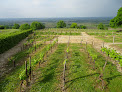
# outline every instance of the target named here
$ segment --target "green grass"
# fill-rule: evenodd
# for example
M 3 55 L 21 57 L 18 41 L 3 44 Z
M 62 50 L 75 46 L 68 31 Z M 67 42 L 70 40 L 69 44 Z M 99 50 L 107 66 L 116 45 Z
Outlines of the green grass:
M 101 82 L 98 78 L 100 74 L 100 71 L 104 65 L 105 61 L 105 58 L 99 53 L 94 49 L 93 49 L 91 45 L 87 45 L 89 46 L 86 48 L 90 48 L 92 52 L 92 53 L 97 54 L 98 58 L 95 60 L 96 64 L 95 65 L 95 69 L 93 69 L 94 64 L 88 56 L 85 50 L 84 49 L 85 45 L 75 44 L 70 44 L 69 49 L 69 53 L 68 58 L 69 56 L 67 63 L 66 62 L 67 67 L 66 72 L 66 83 L 65 88 L 66 92 L 109 92 L 121 92 L 122 90 L 122 78 L 121 74 L 117 71 L 116 66 L 114 65 L 110 62 L 108 62 L 104 72 L 103 73 L 103 79 L 105 83 L 104 87 L 106 88 L 103 90 L 101 90 Z M 46 92 L 61 92 L 63 83 L 62 84 L 63 77 L 62 79 L 63 69 L 63 62 L 65 58 L 67 44 L 59 44 L 55 52 L 48 57 L 46 59 L 46 64 L 35 71 L 37 75 L 35 83 L 32 85 L 30 90 L 28 90 L 26 91 L 33 92 L 39 92 L 37 91 Z M 24 64 L 23 66 L 17 66 L 16 69 L 11 72 L 6 76 L 2 79 L 0 81 L 0 92 L 14 92 L 17 87 L 19 87 L 20 83 L 19 74 L 24 68 Z M 38 51 L 37 55 L 39 53 Z
M 91 47 L 89 45 L 89 47 L 92 51 L 94 53 L 98 55 L 98 59 L 94 60 L 97 62 L 97 66 L 95 63 L 95 65 L 96 69 L 94 71 L 93 66 L 94 64 L 92 63 L 90 63 L 90 59 L 88 59 L 88 57 L 86 53 L 86 52 L 78 50 L 82 48 L 80 45 L 76 44 L 72 44 L 71 49 L 72 49 L 71 58 L 69 61 L 69 67 L 67 71 L 68 75 L 67 73 L 66 81 L 67 80 L 66 84 L 66 88 L 67 92 L 83 92 L 81 91 L 86 92 L 104 92 L 109 90 L 111 92 L 121 92 L 122 88 L 122 84 L 121 86 L 122 80 L 121 81 L 122 77 L 121 75 L 120 77 L 120 73 L 117 71 L 116 66 L 109 62 L 108 63 L 105 69 L 104 76 L 103 78 L 105 82 L 106 83 L 105 88 L 103 91 L 99 88 L 101 88 L 101 83 L 99 79 L 98 78 L 98 77 L 100 73 L 100 68 L 102 69 L 103 66 L 105 61 L 105 58 L 99 53 Z M 116 86 L 119 85 L 118 87 Z M 113 89 L 114 88 L 116 89 Z
M 86 51 L 83 50 L 84 46 L 82 48 L 80 44 L 70 44 L 69 49 L 70 47 L 69 58 L 66 64 L 67 65 L 66 76 L 66 83 L 65 88 L 66 92 L 106 92 L 121 92 L 122 88 L 122 77 L 118 71 L 117 72 L 116 66 L 109 62 L 108 62 L 104 72 L 103 75 L 103 79 L 105 83 L 105 88 L 103 91 L 101 88 L 101 82 L 98 78 L 100 74 L 100 68 L 101 70 L 104 65 L 105 61 L 105 59 L 103 56 L 90 46 L 87 47 L 90 48 L 92 52 L 98 55 L 98 58 L 94 61 L 98 62 L 95 64 L 95 68 L 97 69 L 93 69 L 94 64 L 92 63 L 93 61 L 93 59 L 90 63 L 90 58 L 88 58 Z M 63 73 L 63 62 L 65 58 L 66 44 L 59 44 L 59 45 L 55 53 L 50 56 L 47 60 L 47 65 L 44 66 L 38 69 L 36 72 L 39 73 L 37 80 L 36 78 L 36 83 L 31 86 L 33 87 L 29 90 L 32 92 L 36 92 L 40 91 L 45 92 L 61 92 L 62 89 L 61 88 L 63 84 L 62 82 L 63 78 L 61 77 Z
M 60 78 L 60 75 L 63 71 L 63 62 L 65 54 L 66 44 L 60 44 L 55 52 L 56 53 L 54 53 L 48 58 L 47 62 L 48 62 L 46 66 L 44 67 L 39 68 L 37 72 L 41 71 L 41 72 L 38 76 L 39 78 L 37 79 L 35 84 L 31 86 L 33 87 L 29 90 L 32 92 L 39 92 L 37 91 L 46 92 L 60 92 L 61 88 L 57 86 L 60 84 L 60 81 L 57 79 Z
M 112 44 L 113 40 L 113 35 L 115 35 L 115 42 L 122 42 L 121 37 L 122 39 L 122 34 L 120 33 L 114 32 L 112 35 L 112 32 L 99 32 L 101 33 L 97 32 L 94 32 L 90 33 L 92 32 L 87 32 L 87 34 L 91 35 L 95 35 L 96 37 L 97 38 L 98 38 L 104 41 L 105 42 L 111 42 Z
M 104 42 L 108 42 L 112 43 L 113 41 L 113 36 L 103 36 L 105 37 L 103 37 L 99 36 L 95 38 L 98 38 L 104 41 Z M 122 36 L 115 36 L 115 40 L 114 41 L 115 43 L 120 42 L 122 42 L 121 37 L 122 39 Z
M 67 92 L 83 92 L 81 91 L 86 92 L 93 92 L 95 90 L 93 86 L 93 84 L 95 76 L 99 75 L 94 71 L 90 71 L 92 70 L 88 67 L 91 67 L 87 64 L 88 62 L 88 61 L 86 53 L 80 51 L 79 49 L 83 48 L 79 46 L 81 45 L 77 44 L 72 44 L 71 47 L 72 51 L 71 52 L 71 58 L 70 58 L 68 63 L 69 65 L 69 67 L 67 71 L 68 73 L 67 72 L 66 83 L 66 88 Z M 94 79 L 91 79 L 92 78 Z

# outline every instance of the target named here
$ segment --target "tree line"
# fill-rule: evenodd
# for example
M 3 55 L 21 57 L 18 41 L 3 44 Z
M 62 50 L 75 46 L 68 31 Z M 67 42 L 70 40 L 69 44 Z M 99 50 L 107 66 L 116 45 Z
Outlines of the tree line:
M 30 24 L 32 25 L 30 25 L 27 23 L 20 25 L 16 23 L 14 25 L 12 28 L 13 29 L 18 29 L 22 30 L 33 29 L 33 30 L 44 29 L 45 27 L 45 25 L 39 22 L 35 21 Z M 9 29 L 9 26 L 6 26 L 0 25 L 0 29 Z

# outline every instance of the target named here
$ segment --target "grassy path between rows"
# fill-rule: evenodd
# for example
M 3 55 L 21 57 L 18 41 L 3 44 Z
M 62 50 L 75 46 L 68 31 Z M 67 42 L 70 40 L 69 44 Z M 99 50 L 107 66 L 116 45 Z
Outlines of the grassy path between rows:
M 103 75 L 104 84 L 104 88 L 102 91 L 102 83 L 99 79 L 100 71 L 104 65 L 105 61 L 105 59 L 103 56 L 90 46 L 88 46 L 92 51 L 94 53 L 98 55 L 98 59 L 96 59 L 97 65 L 95 63 L 95 70 L 93 66 L 94 66 L 93 60 L 89 59 L 87 54 L 84 48 L 86 46 L 82 46 L 79 44 L 70 44 L 69 47 L 68 62 L 67 60 L 66 67 L 67 65 L 66 70 L 65 79 L 66 77 L 65 86 L 65 92 L 121 92 L 122 90 L 122 78 L 121 74 L 117 71 L 116 66 L 114 65 L 110 62 L 108 62 L 104 72 Z M 65 58 L 67 44 L 59 44 L 59 45 L 56 51 L 51 55 L 47 58 L 47 62 L 46 66 L 42 67 L 37 70 L 37 72 L 40 72 L 36 81 L 32 86 L 30 90 L 27 91 L 30 92 L 62 92 L 63 82 L 63 62 Z
M 30 92 L 61 92 L 62 88 L 61 90 L 62 84 L 61 86 L 62 82 L 61 81 L 62 77 L 61 79 L 63 68 L 63 61 L 65 56 L 66 44 L 60 44 L 57 49 L 52 55 L 47 58 L 47 62 L 48 62 L 46 66 L 44 67 L 39 68 L 39 69 L 36 71 L 41 73 L 38 75 L 37 74 L 38 78 L 36 80 L 35 85 L 34 83 L 29 91 Z
M 71 44 L 70 46 L 71 50 L 70 55 L 71 53 L 71 58 L 69 60 L 67 65 L 68 65 L 66 80 L 66 92 L 121 92 L 122 90 L 122 78 L 121 74 L 117 71 L 116 66 L 114 65 L 110 62 L 108 62 L 104 72 L 103 75 L 104 84 L 104 88 L 102 91 L 102 85 L 100 79 L 99 81 L 100 69 L 104 66 L 105 60 L 105 58 L 103 56 L 90 46 L 88 46 L 92 51 L 94 53 L 98 55 L 98 58 L 96 60 L 97 64 L 95 64 L 95 69 L 93 69 L 94 64 L 93 62 L 88 56 L 84 48 L 84 46 L 82 46 L 79 44 Z

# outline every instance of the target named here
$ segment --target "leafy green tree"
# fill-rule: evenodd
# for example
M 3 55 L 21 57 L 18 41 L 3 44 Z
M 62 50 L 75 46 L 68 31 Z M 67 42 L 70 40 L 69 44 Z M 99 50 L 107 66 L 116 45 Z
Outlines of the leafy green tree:
M 19 29 L 20 25 L 15 23 L 13 27 L 13 29 Z
M 0 29 L 4 29 L 5 27 L 2 25 L 0 25 Z
M 9 27 L 10 26 L 6 25 L 5 24 L 4 29 L 9 29 Z
M 86 26 L 82 25 L 80 25 L 79 28 L 82 29 L 86 29 Z
M 117 16 L 110 20 L 110 24 L 109 22 L 110 27 L 114 27 L 112 28 L 116 27 L 114 28 L 118 27 L 122 27 L 122 7 L 118 10 L 117 15 Z
M 36 22 L 32 22 L 31 27 L 31 29 L 35 30 L 40 29 L 44 29 L 45 28 L 44 24 L 40 23 L 35 21 Z
M 105 27 L 101 22 L 98 26 L 98 29 L 105 29 Z
M 77 23 L 72 23 L 70 27 L 71 28 L 77 28 L 77 26 L 78 28 Z
M 57 28 L 62 28 L 66 27 L 66 23 L 64 21 L 60 20 L 61 21 L 57 22 Z
M 30 29 L 30 25 L 26 23 L 24 24 L 22 24 L 19 29 L 24 30 Z

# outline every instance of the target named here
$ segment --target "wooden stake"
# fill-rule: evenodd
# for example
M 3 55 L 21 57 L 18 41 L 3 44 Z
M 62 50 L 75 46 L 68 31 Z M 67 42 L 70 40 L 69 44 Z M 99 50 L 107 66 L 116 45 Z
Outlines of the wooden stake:
M 104 41 L 103 43 L 103 48 L 104 46 Z
M 26 76 L 28 76 L 27 73 L 27 61 L 25 61 L 25 64 Z
M 86 50 L 87 48 L 87 41 L 86 43 Z
M 36 41 L 35 43 L 35 52 L 36 50 Z
M 113 36 L 113 43 L 114 45 L 115 37 L 115 36 Z
M 29 71 L 30 79 L 31 81 L 31 55 L 29 59 L 30 70 Z
M 13 65 L 15 68 L 15 60 L 13 60 Z

